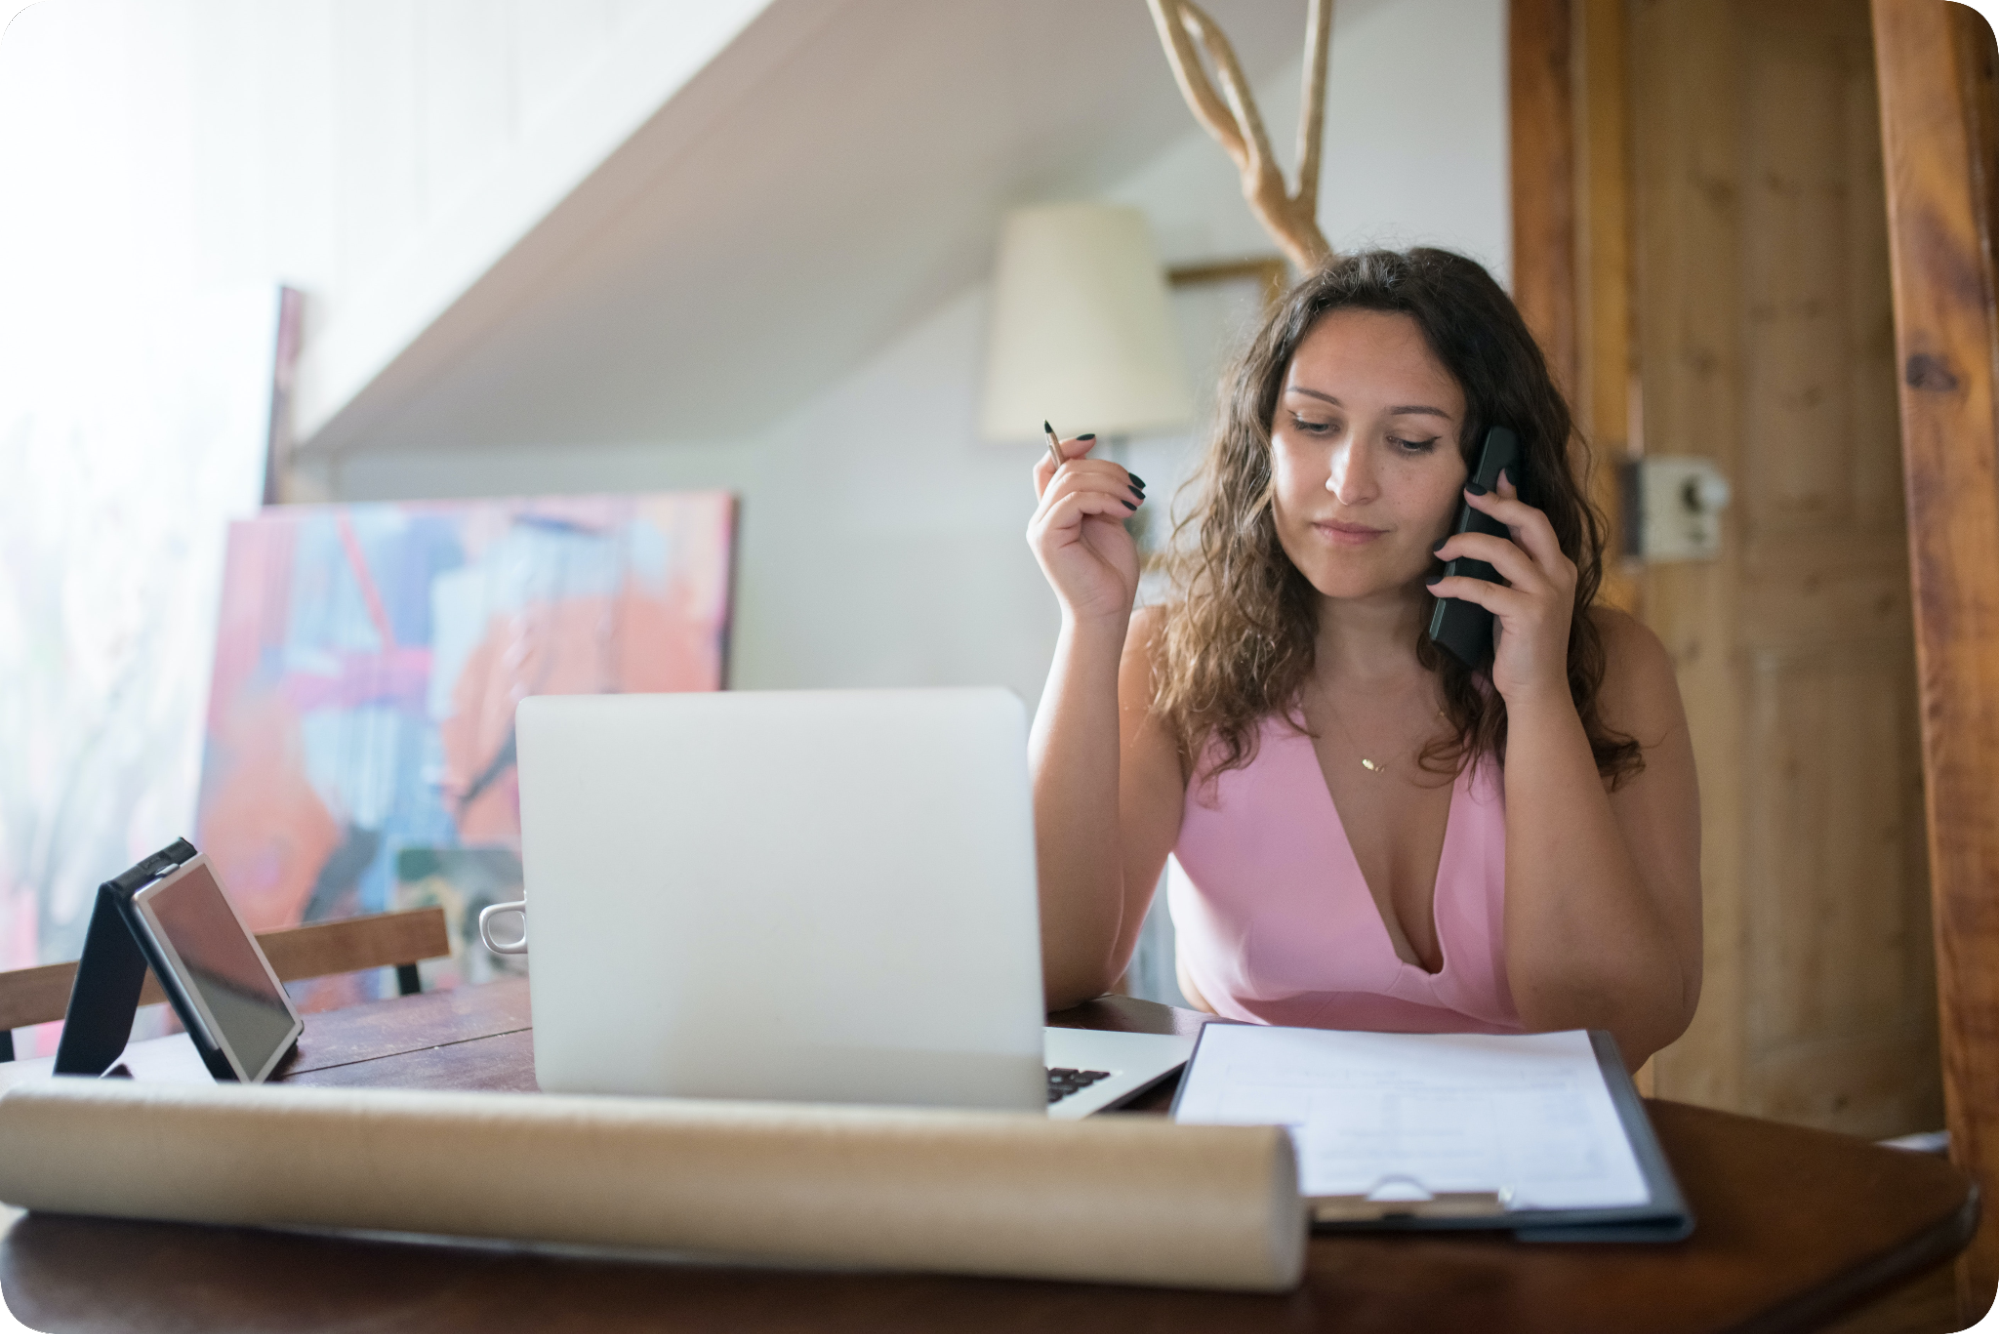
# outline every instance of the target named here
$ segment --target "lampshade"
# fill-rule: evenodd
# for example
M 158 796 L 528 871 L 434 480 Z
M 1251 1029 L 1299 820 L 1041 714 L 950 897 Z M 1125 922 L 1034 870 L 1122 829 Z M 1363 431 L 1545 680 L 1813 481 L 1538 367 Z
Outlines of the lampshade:
M 1166 284 L 1142 214 L 1137 209 L 1099 204 L 1062 204 L 1020 209 L 1005 218 L 996 270 L 982 429 L 989 440 L 1037 439 L 1046 419 L 1067 436 L 1089 431 L 1112 436 L 1185 425 L 1194 412 L 1186 367 L 1169 307 Z

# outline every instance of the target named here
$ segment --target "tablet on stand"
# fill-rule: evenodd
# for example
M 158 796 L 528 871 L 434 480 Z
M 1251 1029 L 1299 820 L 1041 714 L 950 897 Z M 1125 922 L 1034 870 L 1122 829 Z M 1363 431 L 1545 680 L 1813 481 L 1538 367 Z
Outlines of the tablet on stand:
M 260 1082 L 267 1078 L 295 1045 L 304 1024 L 259 945 L 226 896 L 205 857 L 183 838 L 99 887 L 55 1060 L 56 1075 L 100 1076 L 113 1066 L 128 1043 L 146 970 L 150 966 L 211 1075 L 218 1081 Z

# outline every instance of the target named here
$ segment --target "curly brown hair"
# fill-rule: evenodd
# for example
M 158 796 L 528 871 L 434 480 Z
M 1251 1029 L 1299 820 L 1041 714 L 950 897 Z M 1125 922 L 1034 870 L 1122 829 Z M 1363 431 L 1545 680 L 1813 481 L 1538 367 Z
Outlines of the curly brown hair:
M 1504 422 L 1520 437 L 1521 461 L 1514 478 L 1522 499 L 1543 510 L 1578 573 L 1567 661 L 1568 684 L 1600 771 L 1615 787 L 1644 767 L 1640 744 L 1604 725 L 1597 701 L 1607 662 L 1600 629 L 1588 614 L 1600 585 L 1604 526 L 1583 485 L 1589 458 L 1540 349 L 1509 297 L 1477 262 L 1445 250 L 1422 248 L 1401 252 L 1376 250 L 1336 258 L 1292 288 L 1236 357 L 1225 380 L 1223 412 L 1198 480 L 1199 503 L 1176 528 L 1169 563 L 1176 598 L 1164 609 L 1153 705 L 1174 737 L 1184 775 L 1213 777 L 1254 760 L 1261 720 L 1274 714 L 1306 732 L 1298 700 L 1314 664 L 1319 594 L 1281 548 L 1273 515 L 1272 426 L 1292 356 L 1322 316 L 1342 308 L 1399 313 L 1414 319 L 1429 348 L 1462 388 L 1468 408 L 1458 444 L 1469 472 L 1488 425 Z M 1480 756 L 1504 762 L 1507 726 L 1505 705 L 1485 674 L 1438 649 L 1420 629 L 1415 647 L 1420 664 L 1437 675 L 1450 734 L 1425 747 L 1419 763 L 1433 773 L 1452 774 Z

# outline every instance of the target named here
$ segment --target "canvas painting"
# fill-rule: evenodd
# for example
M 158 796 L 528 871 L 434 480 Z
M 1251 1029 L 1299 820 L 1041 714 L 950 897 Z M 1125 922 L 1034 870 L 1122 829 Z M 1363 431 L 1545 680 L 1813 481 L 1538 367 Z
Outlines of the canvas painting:
M 476 942 L 477 907 L 519 895 L 519 818 L 513 725 L 515 703 L 530 694 L 720 690 L 726 673 L 734 502 L 725 492 L 633 496 L 287 507 L 230 528 L 195 838 L 255 930 L 431 903 L 445 907 L 460 953 L 447 972 L 473 982 L 493 975 L 498 965 Z M 312 1008 L 363 999 L 377 983 L 352 977 L 315 984 L 299 999 Z

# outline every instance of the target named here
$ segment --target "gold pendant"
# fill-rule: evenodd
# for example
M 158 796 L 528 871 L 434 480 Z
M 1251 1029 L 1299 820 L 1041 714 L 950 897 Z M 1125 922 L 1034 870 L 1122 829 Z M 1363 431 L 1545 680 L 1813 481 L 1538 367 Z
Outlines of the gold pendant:
M 1363 757 L 1360 762 L 1365 769 L 1374 772 L 1381 772 L 1385 770 L 1385 765 L 1380 765 L 1367 758 Z

